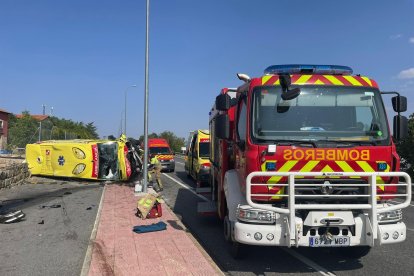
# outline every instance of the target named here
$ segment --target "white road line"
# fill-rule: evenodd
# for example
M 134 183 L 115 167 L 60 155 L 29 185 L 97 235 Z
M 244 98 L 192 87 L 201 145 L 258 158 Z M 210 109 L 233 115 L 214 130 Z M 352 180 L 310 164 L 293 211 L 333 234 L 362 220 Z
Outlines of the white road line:
M 407 230 L 412 231 L 414 232 L 414 229 L 406 228 Z
M 203 196 L 198 194 L 194 191 L 194 189 L 183 183 L 175 179 L 167 174 L 163 173 L 163 175 L 170 179 L 184 188 L 188 190 L 195 195 L 201 199 L 205 201 L 210 201 L 210 200 Z
M 328 276 L 332 276 L 337 275 L 320 266 L 311 260 L 293 250 L 294 249 L 287 249 L 282 247 L 280 248 L 294 257 L 298 259 L 307 265 L 311 267 L 318 272 L 323 275 Z
M 181 165 L 184 165 L 184 163 L 175 161 L 175 163 L 177 163 Z

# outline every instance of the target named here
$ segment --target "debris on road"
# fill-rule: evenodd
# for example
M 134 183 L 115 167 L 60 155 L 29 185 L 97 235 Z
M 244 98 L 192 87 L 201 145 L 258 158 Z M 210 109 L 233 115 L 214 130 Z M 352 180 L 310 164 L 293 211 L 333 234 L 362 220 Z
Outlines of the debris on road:
M 0 223 L 6 224 L 21 221 L 25 216 L 25 214 L 20 210 L 8 210 L 10 211 L 0 213 Z

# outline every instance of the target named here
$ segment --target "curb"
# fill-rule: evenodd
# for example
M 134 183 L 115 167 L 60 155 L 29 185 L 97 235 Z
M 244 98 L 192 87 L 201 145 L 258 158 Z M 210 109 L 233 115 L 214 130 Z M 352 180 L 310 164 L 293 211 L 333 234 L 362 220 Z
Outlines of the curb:
M 92 232 L 89 241 L 88 247 L 85 256 L 81 271 L 80 276 L 87 276 L 89 271 L 93 250 L 94 245 L 94 241 L 96 237 L 101 214 L 103 200 L 106 190 L 106 184 L 103 189 L 101 197 L 97 214 Z

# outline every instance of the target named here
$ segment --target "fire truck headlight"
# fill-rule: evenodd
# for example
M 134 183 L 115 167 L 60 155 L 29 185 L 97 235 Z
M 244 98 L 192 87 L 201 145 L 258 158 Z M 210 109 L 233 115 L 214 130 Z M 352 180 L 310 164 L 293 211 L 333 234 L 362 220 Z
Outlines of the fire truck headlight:
M 398 222 L 402 220 L 402 210 L 400 209 L 398 210 L 396 210 L 378 214 L 377 217 L 379 223 L 393 223 Z
M 270 241 L 272 241 L 274 239 L 274 235 L 272 233 L 268 233 L 266 236 L 266 238 Z
M 239 206 L 237 210 L 237 216 L 240 221 L 249 222 L 262 223 L 267 224 L 271 224 L 275 223 L 275 216 L 274 212 L 268 211 L 263 210 L 253 209 L 250 207 L 243 206 Z
M 385 231 L 382 235 L 383 240 L 388 240 L 389 236 L 390 235 L 386 232 Z

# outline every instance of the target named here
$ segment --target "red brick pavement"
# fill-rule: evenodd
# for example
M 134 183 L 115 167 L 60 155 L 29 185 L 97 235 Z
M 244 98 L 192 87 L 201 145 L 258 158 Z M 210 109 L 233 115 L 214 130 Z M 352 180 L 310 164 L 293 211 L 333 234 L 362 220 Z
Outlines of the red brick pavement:
M 137 197 L 135 197 L 133 188 L 119 185 L 108 185 L 105 189 L 102 202 L 99 224 L 93 246 L 88 276 L 103 275 L 224 275 L 221 271 L 217 268 L 208 255 L 192 237 L 167 205 L 162 202 L 163 214 L 162 218 L 141 220 L 135 216 Z M 147 225 L 159 222 L 163 220 L 167 225 L 167 230 L 156 232 L 137 234 L 132 231 L 133 226 L 140 225 Z

